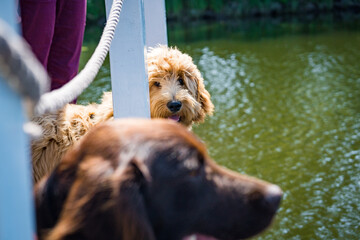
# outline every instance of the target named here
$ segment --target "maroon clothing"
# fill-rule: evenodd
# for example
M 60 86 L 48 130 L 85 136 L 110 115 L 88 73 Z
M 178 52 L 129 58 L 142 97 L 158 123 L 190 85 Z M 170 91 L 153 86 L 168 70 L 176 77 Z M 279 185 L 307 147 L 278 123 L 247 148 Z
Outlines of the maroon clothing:
M 69 81 L 77 74 L 85 26 L 86 12 L 86 0 L 20 0 L 21 15 L 22 29 L 24 37 L 30 45 L 33 51 L 39 60 L 47 70 L 52 80 L 51 85 L 52 90 L 60 87 Z

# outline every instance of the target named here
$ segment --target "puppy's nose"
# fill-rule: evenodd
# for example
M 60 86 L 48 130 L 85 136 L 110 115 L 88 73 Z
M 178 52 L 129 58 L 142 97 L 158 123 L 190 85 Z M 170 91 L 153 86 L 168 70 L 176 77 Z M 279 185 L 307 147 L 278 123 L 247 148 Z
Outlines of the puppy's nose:
M 274 185 L 270 185 L 266 190 L 264 201 L 264 205 L 271 211 L 273 211 L 275 212 L 278 208 L 280 204 L 283 193 L 279 186 Z
M 167 103 L 167 106 L 170 111 L 174 113 L 180 110 L 182 106 L 182 103 L 179 101 L 171 101 Z

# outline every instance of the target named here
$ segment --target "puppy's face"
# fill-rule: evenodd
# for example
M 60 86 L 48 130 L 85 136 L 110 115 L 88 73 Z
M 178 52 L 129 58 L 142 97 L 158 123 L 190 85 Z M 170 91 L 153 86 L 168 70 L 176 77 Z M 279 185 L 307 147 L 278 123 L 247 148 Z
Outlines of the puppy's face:
M 150 93 L 150 106 L 152 118 L 168 118 L 181 123 L 186 126 L 190 126 L 194 123 L 202 122 L 208 114 L 212 114 L 214 106 L 210 100 L 210 95 L 204 87 L 203 79 L 199 71 L 196 66 L 192 61 L 191 57 L 182 53 L 178 50 L 164 46 L 160 46 L 151 50 L 147 56 Z

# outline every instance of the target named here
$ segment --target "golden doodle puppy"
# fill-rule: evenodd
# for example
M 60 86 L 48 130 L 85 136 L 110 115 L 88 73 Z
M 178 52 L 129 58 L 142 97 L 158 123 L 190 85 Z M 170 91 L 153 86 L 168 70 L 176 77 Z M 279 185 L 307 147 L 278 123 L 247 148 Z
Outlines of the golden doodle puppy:
M 165 46 L 160 46 L 150 50 L 147 56 L 150 98 L 150 109 L 152 118 L 169 118 L 178 122 L 190 129 L 193 124 L 203 122 L 206 116 L 212 114 L 214 107 L 210 99 L 210 95 L 206 89 L 200 72 L 190 56 L 181 52 L 175 48 L 169 48 Z M 42 177 L 53 170 L 69 147 L 71 146 L 89 131 L 89 129 L 98 124 L 113 118 L 113 113 L 112 96 L 111 92 L 106 92 L 103 96 L 100 104 L 92 104 L 85 106 L 72 104 L 68 104 L 62 109 L 55 113 L 42 115 L 32 120 L 43 128 L 43 134 L 41 138 L 33 140 L 31 145 L 33 170 L 34 181 L 36 182 Z

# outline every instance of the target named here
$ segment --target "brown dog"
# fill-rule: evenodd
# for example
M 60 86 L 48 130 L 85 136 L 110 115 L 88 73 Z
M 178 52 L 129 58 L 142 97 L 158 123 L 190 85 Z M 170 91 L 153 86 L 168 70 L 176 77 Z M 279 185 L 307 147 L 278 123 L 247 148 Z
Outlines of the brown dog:
M 184 125 L 189 128 L 195 123 L 203 122 L 206 116 L 212 114 L 214 106 L 210 100 L 210 95 L 204 86 L 203 79 L 199 71 L 189 55 L 187 55 L 174 48 L 169 48 L 165 46 L 160 46 L 151 50 L 147 56 L 150 94 L 150 109 L 152 118 L 170 118 Z M 101 104 L 93 104 L 85 106 L 70 104 L 66 105 L 63 109 L 54 114 L 45 114 L 32 120 L 41 126 L 43 130 L 42 137 L 33 141 L 31 146 L 32 154 L 33 175 L 36 183 L 43 176 L 53 170 L 69 147 L 87 133 L 90 128 L 97 124 L 113 118 L 112 94 L 109 92 L 104 94 Z
M 282 193 L 278 186 L 222 168 L 210 159 L 203 144 L 189 131 L 180 125 L 168 120 L 139 120 L 131 119 L 110 121 L 95 127 L 68 152 L 59 165 L 49 177 L 40 181 L 35 190 L 38 235 L 40 239 L 56 240 L 67 239 L 97 240 L 101 239 L 112 240 L 141 240 L 145 239 L 178 240 L 193 234 L 198 234 L 219 239 L 241 239 L 250 237 L 264 230 L 271 222 L 278 208 Z

